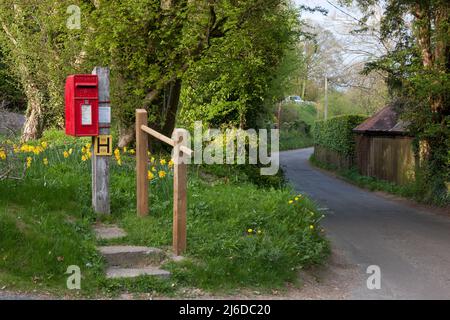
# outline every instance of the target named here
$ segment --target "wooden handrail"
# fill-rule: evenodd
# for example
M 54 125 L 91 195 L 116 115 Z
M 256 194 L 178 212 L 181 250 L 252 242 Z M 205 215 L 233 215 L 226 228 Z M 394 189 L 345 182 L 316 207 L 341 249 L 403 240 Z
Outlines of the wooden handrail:
M 173 147 L 174 147 L 176 143 L 175 142 L 174 140 L 166 136 L 147 126 L 143 125 L 140 126 L 141 130 L 162 141 L 168 144 Z M 181 151 L 189 156 L 192 156 L 193 150 L 185 146 L 180 146 L 180 151 Z
M 168 137 L 152 129 L 147 126 L 147 111 L 139 108 L 136 112 L 136 171 L 137 191 L 136 195 L 137 201 L 137 214 L 141 216 L 148 215 L 148 162 L 148 134 L 168 144 L 174 148 L 173 156 L 174 160 L 173 169 L 173 181 L 174 185 L 173 192 L 174 201 L 173 210 L 173 250 L 176 255 L 182 254 L 186 249 L 186 224 L 187 202 L 187 163 L 180 161 L 183 153 L 191 157 L 193 152 L 190 148 L 182 145 L 184 139 L 188 133 L 185 129 L 175 129 L 173 135 L 174 139 Z

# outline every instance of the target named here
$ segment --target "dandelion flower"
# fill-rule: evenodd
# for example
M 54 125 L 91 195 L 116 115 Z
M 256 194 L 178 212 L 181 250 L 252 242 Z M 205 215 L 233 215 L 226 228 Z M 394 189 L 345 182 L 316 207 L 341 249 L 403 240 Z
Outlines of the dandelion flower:
M 158 175 L 160 178 L 164 178 L 166 176 L 166 172 L 164 171 L 160 171 L 159 170 Z
M 288 203 L 288 204 L 292 204 L 293 202 L 293 200 L 289 200 Z
M 251 229 L 249 229 L 246 231 L 250 234 L 251 233 L 253 233 L 253 229 L 249 228 Z
M 315 228 L 313 227 L 315 226 L 311 225 L 309 226 L 310 230 L 313 230 Z
M 295 197 L 294 200 L 297 201 L 300 199 L 297 197 Z

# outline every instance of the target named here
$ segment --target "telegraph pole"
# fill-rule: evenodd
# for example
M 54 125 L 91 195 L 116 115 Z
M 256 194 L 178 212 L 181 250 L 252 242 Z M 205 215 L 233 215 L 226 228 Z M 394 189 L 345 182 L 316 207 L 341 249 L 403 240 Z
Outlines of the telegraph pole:
M 324 119 L 327 120 L 328 114 L 328 82 L 327 73 L 325 73 L 325 83 L 324 88 L 325 92 L 324 105 Z

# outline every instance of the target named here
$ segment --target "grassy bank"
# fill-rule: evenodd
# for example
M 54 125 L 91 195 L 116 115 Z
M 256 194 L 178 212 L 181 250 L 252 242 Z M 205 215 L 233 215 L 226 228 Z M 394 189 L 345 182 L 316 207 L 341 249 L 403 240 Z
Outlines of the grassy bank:
M 347 181 L 360 187 L 367 189 L 371 191 L 381 191 L 408 198 L 416 200 L 416 193 L 415 188 L 413 184 L 403 186 L 399 185 L 372 177 L 360 175 L 357 169 L 355 168 L 345 170 L 341 169 L 338 169 L 334 166 L 330 164 L 324 163 L 316 159 L 313 154 L 310 159 L 310 162 L 315 166 L 325 170 L 331 171 L 343 178 Z
M 173 273 L 170 280 L 154 280 L 144 277 L 129 281 L 111 281 L 104 278 L 104 262 L 94 249 L 98 243 L 92 233 L 92 226 L 97 220 L 91 208 L 89 139 L 69 139 L 59 132 L 52 131 L 46 134 L 43 140 L 24 146 L 14 146 L 14 142 L 2 143 L 8 157 L 0 162 L 0 170 L 14 162 L 18 177 L 23 169 L 26 175 L 21 179 L 0 180 L 0 286 L 10 289 L 43 290 L 67 295 L 65 271 L 69 265 L 78 265 L 82 272 L 82 295 L 115 294 L 127 290 L 134 292 L 152 292 L 156 294 L 179 295 L 182 288 L 199 288 L 213 292 L 257 287 L 261 290 L 281 287 L 287 282 L 296 283 L 298 269 L 323 262 L 328 252 L 328 244 L 322 235 L 320 225 L 321 215 L 310 200 L 285 187 L 279 177 L 258 181 L 253 169 L 226 167 L 190 167 L 188 187 L 188 249 L 185 262 L 165 265 Z M 122 243 L 169 248 L 172 240 L 172 171 L 170 159 L 166 156 L 149 155 L 150 215 L 145 218 L 137 218 L 135 208 L 134 149 L 116 150 L 111 162 L 111 200 L 112 216 L 102 220 L 106 223 L 115 223 L 127 230 L 128 236 L 115 243 Z

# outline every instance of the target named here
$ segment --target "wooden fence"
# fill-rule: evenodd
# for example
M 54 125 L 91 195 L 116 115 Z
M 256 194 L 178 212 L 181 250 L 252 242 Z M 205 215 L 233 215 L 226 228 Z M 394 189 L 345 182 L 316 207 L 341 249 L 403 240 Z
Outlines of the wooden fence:
M 416 161 L 412 146 L 413 138 L 399 135 L 382 136 L 366 135 L 357 135 L 356 140 L 356 163 L 360 173 L 363 175 L 370 176 L 396 183 L 396 184 L 403 185 L 413 181 Z
M 183 129 L 175 129 L 173 136 L 174 139 L 165 136 L 147 126 L 147 111 L 139 108 L 136 112 L 136 165 L 137 187 L 137 212 L 139 216 L 145 216 L 149 214 L 148 193 L 148 180 L 147 176 L 148 166 L 148 135 L 152 136 L 168 144 L 173 147 L 174 175 L 173 202 L 173 250 L 176 255 L 182 254 L 186 249 L 186 222 L 187 200 L 187 165 L 183 159 L 183 154 L 191 157 L 193 152 L 192 150 L 183 145 L 183 140 L 187 135 L 187 131 Z

